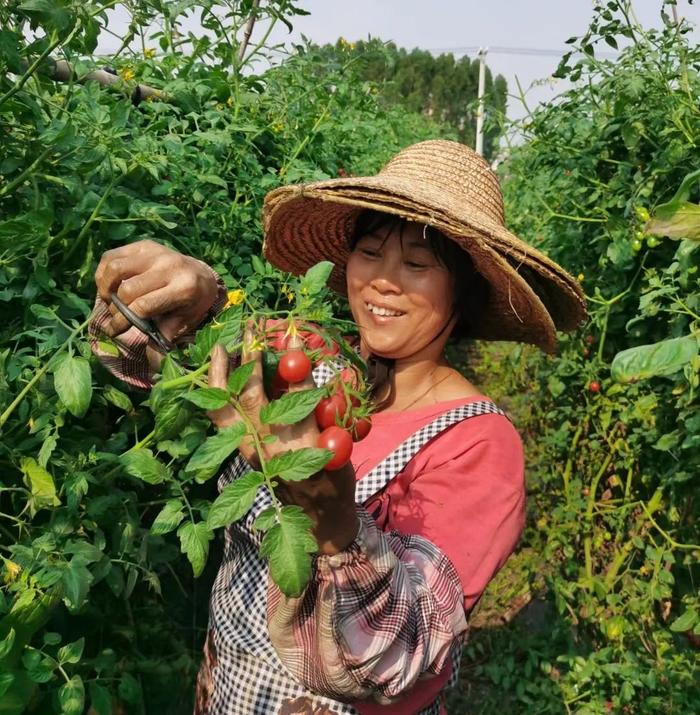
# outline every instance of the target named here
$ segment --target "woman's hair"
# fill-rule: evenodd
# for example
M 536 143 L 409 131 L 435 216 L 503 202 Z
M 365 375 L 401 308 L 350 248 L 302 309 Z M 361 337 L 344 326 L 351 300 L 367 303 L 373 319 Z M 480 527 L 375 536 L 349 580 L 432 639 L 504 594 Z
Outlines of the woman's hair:
M 449 337 L 450 341 L 458 342 L 473 336 L 473 317 L 482 313 L 489 298 L 490 288 L 488 282 L 476 269 L 469 253 L 462 249 L 456 242 L 430 226 L 424 224 L 423 233 L 428 247 L 436 258 L 454 277 L 455 292 L 453 305 L 457 320 Z M 354 249 L 360 238 L 370 233 L 379 233 L 387 236 L 394 230 L 398 228 L 401 241 L 407 221 L 399 216 L 372 210 L 362 211 L 357 220 L 350 240 L 349 250 Z M 374 357 L 370 359 L 369 370 L 373 396 L 378 397 L 385 389 L 393 371 L 393 360 Z M 390 399 L 390 394 L 381 404 Z

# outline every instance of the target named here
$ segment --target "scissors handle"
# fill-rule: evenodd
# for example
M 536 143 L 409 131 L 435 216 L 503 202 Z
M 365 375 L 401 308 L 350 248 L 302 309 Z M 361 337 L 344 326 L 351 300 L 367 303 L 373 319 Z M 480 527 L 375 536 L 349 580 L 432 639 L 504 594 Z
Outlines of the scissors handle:
M 151 338 L 161 352 L 166 353 L 174 348 L 174 344 L 163 336 L 153 321 L 141 317 L 137 315 L 126 305 L 119 299 L 116 293 L 111 293 L 111 301 L 115 306 L 129 322 L 133 326 Z

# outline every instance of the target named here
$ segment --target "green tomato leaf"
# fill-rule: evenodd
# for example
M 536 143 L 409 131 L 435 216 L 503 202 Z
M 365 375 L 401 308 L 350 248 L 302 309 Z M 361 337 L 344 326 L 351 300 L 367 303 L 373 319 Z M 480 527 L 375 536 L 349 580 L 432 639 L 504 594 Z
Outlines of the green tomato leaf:
M 54 386 L 59 397 L 70 413 L 77 417 L 81 417 L 87 412 L 92 396 L 92 387 L 90 366 L 87 360 L 81 357 L 65 355 L 54 370 Z
M 71 611 L 75 611 L 84 603 L 91 585 L 94 579 L 92 574 L 86 566 L 86 561 L 82 556 L 76 555 L 71 560 L 62 574 L 61 579 L 64 590 L 64 601 Z
M 8 633 L 4 640 L 0 641 L 0 660 L 6 657 L 11 651 L 15 641 L 16 634 L 14 628 L 10 628 Z
M 171 438 L 179 434 L 187 425 L 190 421 L 194 410 L 190 404 L 182 399 L 183 393 L 156 392 L 151 401 L 151 406 L 155 414 L 154 435 L 156 440 L 162 440 Z
M 251 507 L 259 487 L 264 483 L 264 476 L 259 472 L 253 471 L 246 474 L 231 484 L 226 486 L 210 507 L 207 520 L 208 526 L 212 529 L 227 526 L 241 518 Z
M 684 632 L 690 630 L 698 622 L 699 618 L 698 613 L 692 609 L 688 609 L 680 616 L 671 623 L 670 629 L 675 632 Z
M 299 506 L 286 506 L 282 508 L 278 523 L 274 524 L 264 536 L 260 549 L 260 554 L 268 559 L 271 576 L 282 592 L 289 597 L 298 597 L 303 591 L 311 576 L 311 554 L 317 550 L 318 546 L 311 532 L 312 521 Z
M 43 508 L 47 508 L 57 506 L 61 503 L 56 494 L 56 490 L 53 478 L 50 473 L 36 462 L 36 460 L 30 457 L 24 457 L 21 461 L 21 469 L 29 483 L 31 494 L 31 509 L 33 513 Z
M 269 507 L 259 514 L 254 523 L 254 528 L 259 531 L 268 531 L 276 522 L 276 511 L 274 507 Z
M 181 543 L 181 552 L 186 554 L 192 566 L 195 577 L 199 576 L 202 572 L 207 558 L 209 547 L 209 542 L 214 536 L 213 531 L 203 522 L 193 523 L 189 520 L 179 528 L 177 533 Z
M 335 265 L 329 261 L 322 261 L 310 267 L 301 280 L 301 287 L 306 289 L 310 295 L 317 294 L 326 284 Z
M 273 456 L 266 464 L 267 477 L 278 476 L 287 481 L 298 481 L 303 480 L 320 471 L 334 454 L 330 450 L 315 448 L 302 448 L 297 450 L 286 452 Z
M 4 696 L 15 681 L 15 676 L 11 673 L 7 672 L 5 673 L 0 673 L 0 699 Z
M 62 715 L 82 715 L 84 708 L 85 695 L 83 682 L 80 676 L 74 675 L 70 680 L 62 685 L 58 691 L 58 697 L 61 708 Z
M 673 239 L 683 239 L 700 240 L 700 205 L 687 202 L 683 202 L 676 205 L 670 206 L 666 211 L 658 210 L 645 227 L 646 234 L 658 236 L 663 236 Z
M 57 656 L 60 665 L 67 663 L 78 663 L 82 655 L 85 643 L 85 638 L 81 638 L 60 648 L 59 648 Z
M 150 484 L 159 484 L 171 478 L 171 473 L 169 468 L 154 457 L 150 450 L 142 448 L 126 453 L 119 458 L 127 474 Z
M 103 395 L 106 400 L 112 404 L 128 413 L 133 411 L 133 405 L 130 399 L 127 395 L 111 385 L 108 385 L 104 388 Z
M 611 375 L 617 382 L 632 382 L 655 376 L 669 376 L 681 370 L 697 355 L 699 350 L 697 337 L 692 336 L 669 339 L 657 343 L 639 346 L 622 351 L 614 357 L 611 367 Z
M 325 388 L 314 388 L 307 390 L 288 393 L 264 406 L 260 411 L 260 418 L 263 424 L 296 424 L 308 416 L 314 409 L 326 392 Z
M 112 697 L 110 692 L 108 689 L 92 680 L 89 685 L 89 691 L 91 704 L 91 708 L 95 711 L 96 715 L 112 715 Z
M 185 474 L 193 476 L 198 483 L 202 483 L 214 475 L 228 456 L 237 449 L 246 431 L 246 426 L 240 422 L 227 428 L 222 429 L 216 434 L 206 439 L 193 454 L 185 468 Z
M 156 535 L 162 535 L 170 532 L 177 528 L 184 517 L 184 503 L 179 499 L 174 499 L 168 501 L 156 517 L 150 529 L 150 533 Z
M 221 408 L 225 406 L 229 403 L 229 396 L 227 392 L 220 388 L 201 388 L 189 393 L 184 397 L 188 400 L 199 407 L 206 410 L 213 410 Z
M 239 395 L 247 383 L 252 373 L 255 366 L 254 360 L 241 365 L 232 372 L 228 380 L 228 389 L 232 395 L 237 396 Z

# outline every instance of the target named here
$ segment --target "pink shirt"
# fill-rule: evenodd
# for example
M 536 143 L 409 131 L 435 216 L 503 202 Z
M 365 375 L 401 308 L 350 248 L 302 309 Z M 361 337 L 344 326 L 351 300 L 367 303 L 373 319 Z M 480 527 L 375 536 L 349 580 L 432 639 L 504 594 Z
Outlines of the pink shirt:
M 386 531 L 396 530 L 403 534 L 419 534 L 434 543 L 450 560 L 458 572 L 463 588 L 465 609 L 469 611 L 475 604 L 490 580 L 504 563 L 517 544 L 524 525 L 525 512 L 524 464 L 522 443 L 518 432 L 504 415 L 483 415 L 460 422 L 439 435 L 416 455 L 406 467 L 381 493 L 370 499 L 366 506 L 380 528 Z M 352 462 L 359 480 L 408 436 L 448 409 L 485 398 L 479 396 L 458 399 L 404 412 L 386 412 L 373 415 L 373 428 L 368 436 L 354 446 Z M 447 669 L 438 676 L 418 682 L 406 696 L 405 701 L 386 706 L 364 702 L 353 705 L 364 715 L 404 715 L 417 712 L 431 703 L 448 680 L 450 673 Z

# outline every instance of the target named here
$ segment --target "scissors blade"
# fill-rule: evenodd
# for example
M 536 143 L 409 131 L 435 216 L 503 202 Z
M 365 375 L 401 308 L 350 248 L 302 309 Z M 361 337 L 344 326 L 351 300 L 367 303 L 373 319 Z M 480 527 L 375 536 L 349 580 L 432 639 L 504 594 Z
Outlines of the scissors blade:
M 136 314 L 126 305 L 121 301 L 115 293 L 111 293 L 111 301 L 115 306 L 129 322 L 133 326 L 148 336 L 154 342 L 161 352 L 166 353 L 174 348 L 173 343 L 165 338 L 152 321 L 141 317 Z

